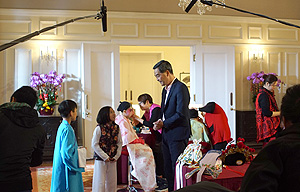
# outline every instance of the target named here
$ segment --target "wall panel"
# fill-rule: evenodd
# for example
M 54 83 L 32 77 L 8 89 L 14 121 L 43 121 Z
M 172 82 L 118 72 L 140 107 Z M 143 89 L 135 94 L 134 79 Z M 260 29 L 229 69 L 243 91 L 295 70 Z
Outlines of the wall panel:
M 111 36 L 116 37 L 138 37 L 138 24 L 136 23 L 112 23 L 111 26 Z

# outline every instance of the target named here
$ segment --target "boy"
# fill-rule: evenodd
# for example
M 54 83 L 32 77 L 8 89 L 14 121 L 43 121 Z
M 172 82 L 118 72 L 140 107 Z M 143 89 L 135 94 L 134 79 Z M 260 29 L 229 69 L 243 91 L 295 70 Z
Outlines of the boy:
M 75 102 L 71 100 L 65 100 L 59 104 L 58 110 L 63 120 L 58 129 L 56 139 L 53 161 L 53 166 L 51 186 L 51 192 L 69 191 L 74 192 L 83 192 L 84 190 L 82 176 L 82 172 L 84 172 L 84 168 L 79 168 L 78 155 L 78 146 L 76 140 L 74 131 L 70 124 L 71 122 L 76 120 L 77 114 L 77 106 Z

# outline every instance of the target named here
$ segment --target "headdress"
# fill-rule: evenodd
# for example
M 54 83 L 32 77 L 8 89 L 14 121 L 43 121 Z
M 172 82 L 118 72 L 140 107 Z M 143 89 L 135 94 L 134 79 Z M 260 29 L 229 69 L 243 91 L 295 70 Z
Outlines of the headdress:
M 220 157 L 220 158 L 225 165 L 241 165 L 245 163 L 245 162 L 249 162 L 253 160 L 253 156 L 252 153 L 256 151 L 254 150 L 256 149 L 250 148 L 244 144 L 245 140 L 246 139 L 240 138 L 239 137 L 236 144 L 231 144 L 227 146 L 226 150 L 222 150 L 222 154 Z

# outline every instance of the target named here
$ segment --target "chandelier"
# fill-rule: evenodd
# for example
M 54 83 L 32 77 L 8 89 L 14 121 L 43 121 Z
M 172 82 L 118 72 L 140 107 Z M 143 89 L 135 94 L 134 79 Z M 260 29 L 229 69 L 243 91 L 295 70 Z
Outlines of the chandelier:
M 178 6 L 181 7 L 184 11 L 189 12 L 185 9 L 191 4 L 196 4 L 197 8 L 197 13 L 201 15 L 202 15 L 208 11 L 212 11 L 212 6 L 215 6 L 217 8 L 221 6 L 219 6 L 214 4 L 208 5 L 212 1 L 201 0 L 197 0 L 196 2 L 193 0 L 179 0 Z M 217 0 L 215 1 L 221 4 L 225 5 L 225 0 Z M 201 2 L 209 2 L 207 3 L 203 3 Z
M 45 49 L 41 50 L 40 58 L 42 62 L 48 63 L 47 64 L 47 65 L 51 64 L 56 61 L 56 51 L 55 49 L 51 49 L 49 52 L 48 45 L 45 51 Z

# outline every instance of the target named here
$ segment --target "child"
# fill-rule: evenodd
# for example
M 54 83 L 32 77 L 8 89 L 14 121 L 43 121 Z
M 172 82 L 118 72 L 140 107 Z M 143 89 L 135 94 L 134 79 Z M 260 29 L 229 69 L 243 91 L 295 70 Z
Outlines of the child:
M 117 168 L 116 163 L 121 154 L 122 144 L 122 139 L 119 127 L 114 121 L 116 116 L 114 111 L 110 106 L 105 106 L 100 109 L 97 116 L 96 120 L 98 124 L 94 131 L 92 141 L 92 147 L 95 151 L 94 155 L 95 159 L 93 179 L 92 190 L 94 192 L 115 192 L 117 189 Z
M 144 144 L 144 140 L 140 139 L 137 135 L 132 126 L 129 119 L 134 116 L 134 111 L 131 106 L 128 102 L 125 101 L 120 103 L 117 110 L 122 113 L 116 117 L 116 122 L 120 127 L 122 137 L 123 145 L 124 147 L 126 144 L 129 155 L 129 157 L 134 169 L 132 174 L 137 178 L 144 191 L 154 191 L 156 185 L 156 181 L 155 166 L 153 154 L 151 148 L 147 145 Z
M 190 139 L 192 140 L 197 139 L 197 140 L 201 139 L 201 141 L 209 143 L 210 142 L 209 139 L 208 134 L 207 134 L 205 125 L 199 121 L 198 111 L 194 109 L 190 109 L 190 116 L 191 128 L 192 134 Z
M 78 155 L 78 146 L 76 140 L 74 131 L 70 124 L 71 122 L 76 120 L 77 114 L 77 106 L 75 102 L 71 100 L 65 100 L 59 104 L 58 110 L 63 120 L 58 129 L 56 138 L 54 154 L 53 159 L 53 166 L 51 186 L 51 192 L 63 192 L 67 191 L 76 192 L 83 192 L 84 190 L 82 176 L 82 172 L 84 172 L 84 168 L 79 168 Z
M 189 140 L 191 141 L 189 142 L 193 142 L 194 139 L 199 140 L 200 138 L 201 142 L 201 150 L 203 154 L 207 152 L 207 151 L 211 149 L 211 143 L 210 145 L 209 135 L 205 126 L 201 118 L 199 118 L 198 113 L 199 112 L 195 109 L 191 109 L 189 110 L 190 116 L 191 130 L 192 134 Z

